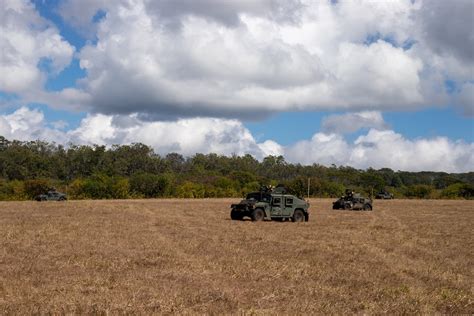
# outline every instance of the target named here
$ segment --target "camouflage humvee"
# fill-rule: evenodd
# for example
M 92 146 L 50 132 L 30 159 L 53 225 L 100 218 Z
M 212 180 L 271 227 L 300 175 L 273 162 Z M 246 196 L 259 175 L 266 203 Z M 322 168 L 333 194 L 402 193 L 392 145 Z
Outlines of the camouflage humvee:
M 394 197 L 395 196 L 391 193 L 387 191 L 383 191 L 379 192 L 376 196 L 376 199 L 393 199 Z
M 369 198 L 363 197 L 359 194 L 352 191 L 351 189 L 346 190 L 346 194 L 333 203 L 333 209 L 355 210 L 359 210 L 372 211 L 372 200 Z
M 66 194 L 58 192 L 55 190 L 50 190 L 45 194 L 41 194 L 35 197 L 35 200 L 38 201 L 63 201 L 67 200 L 67 198 Z
M 309 221 L 309 203 L 303 199 L 287 193 L 285 188 L 281 187 L 274 188 L 276 189 L 266 188 L 262 188 L 260 191 L 247 194 L 246 198 L 237 204 L 232 204 L 230 216 L 232 220 L 241 220 L 245 217 L 250 217 L 252 221 L 273 220 L 278 220 L 282 221 L 287 219 L 296 222 Z

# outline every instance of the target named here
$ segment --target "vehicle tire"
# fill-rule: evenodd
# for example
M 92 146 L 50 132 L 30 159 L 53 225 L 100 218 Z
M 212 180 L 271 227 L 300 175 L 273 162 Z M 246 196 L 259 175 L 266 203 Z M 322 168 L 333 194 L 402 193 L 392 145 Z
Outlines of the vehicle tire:
M 303 222 L 305 221 L 305 217 L 303 211 L 302 211 L 298 209 L 294 212 L 292 219 L 293 222 Z
M 57 200 L 60 201 L 65 201 L 65 198 L 63 197 L 61 197 Z
M 252 221 L 261 221 L 263 220 L 265 215 L 263 209 L 259 208 L 257 208 L 252 212 L 251 217 Z
M 370 204 L 364 204 L 363 210 L 366 211 L 372 211 L 372 208 Z
M 349 203 L 345 203 L 344 205 L 344 209 L 346 210 L 350 210 L 351 209 L 351 205 Z
M 242 214 L 240 212 L 233 210 L 232 210 L 230 214 L 231 219 L 234 220 L 242 220 L 243 218 Z

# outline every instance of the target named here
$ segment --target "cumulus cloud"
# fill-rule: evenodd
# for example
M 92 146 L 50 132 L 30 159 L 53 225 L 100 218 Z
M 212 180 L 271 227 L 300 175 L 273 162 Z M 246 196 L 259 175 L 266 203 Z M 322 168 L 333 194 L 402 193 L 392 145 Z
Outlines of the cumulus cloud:
M 380 131 L 372 128 L 366 135 L 360 136 L 353 144 L 346 141 L 341 135 L 317 133 L 308 141 L 301 141 L 287 148 L 286 153 L 289 161 L 307 164 L 317 163 L 328 165 L 333 163 L 339 165 L 347 165 L 357 168 L 391 168 L 395 170 L 424 171 L 467 172 L 471 171 L 474 164 L 474 144 L 461 141 L 452 141 L 444 137 L 438 137 L 430 139 L 420 139 L 410 140 L 391 130 Z
M 82 83 L 82 91 L 91 111 L 107 114 L 143 113 L 152 119 L 204 116 L 258 119 L 275 111 L 334 109 L 366 110 L 405 109 L 446 102 L 449 98 L 444 88 L 446 69 L 465 69 L 460 61 L 468 44 L 460 45 L 460 39 L 446 35 L 437 40 L 435 20 L 443 9 L 425 2 L 405 0 L 385 2 L 363 1 L 286 1 L 272 0 L 223 2 L 212 0 L 196 2 L 189 1 L 105 0 L 94 2 L 89 6 L 83 6 L 81 1 L 68 0 L 61 5 L 60 12 L 67 19 L 86 28 L 92 24 L 98 39 L 82 49 L 79 55 L 81 65 L 87 72 L 87 77 Z M 467 2 L 457 2 L 453 14 L 465 16 L 471 5 Z M 439 47 L 453 46 L 458 53 L 438 55 Z M 93 18 L 100 9 L 107 13 L 98 24 Z M 472 36 L 472 27 L 462 30 L 462 38 Z
M 239 122 L 235 120 L 226 120 L 211 118 L 198 118 L 164 122 L 142 122 L 133 117 L 129 118 L 130 122 L 123 124 L 126 119 L 98 114 L 84 119 L 79 127 L 75 130 L 68 132 L 70 138 L 80 143 L 93 144 L 108 144 L 141 142 L 153 147 L 155 151 L 161 154 L 172 152 L 178 152 L 189 156 L 198 153 L 216 153 L 228 155 L 235 154 L 240 155 L 250 153 L 260 158 L 267 155 L 275 153 L 275 146 L 269 143 L 258 144 L 248 130 Z
M 154 148 L 157 153 L 164 154 L 171 152 L 177 152 L 189 156 L 199 153 L 217 153 L 227 155 L 237 154 L 242 155 L 249 153 L 260 159 L 268 155 L 278 155 L 282 153 L 282 147 L 278 144 L 269 140 L 259 144 L 242 123 L 236 120 L 228 120 L 212 118 L 202 118 L 184 119 L 176 121 L 148 122 L 139 120 L 136 115 L 124 116 L 113 116 L 100 114 L 90 115 L 83 119 L 77 128 L 67 131 L 63 131 L 64 125 L 62 121 L 50 123 L 46 121 L 43 113 L 39 110 L 23 107 L 10 114 L 6 115 L 0 115 L 0 134 L 8 139 L 16 139 L 25 141 L 40 139 L 65 144 L 71 142 L 77 144 L 95 144 L 108 145 L 141 142 Z
M 67 23 L 92 40 L 76 55 L 87 75 L 75 87 L 56 93 L 36 91 L 44 85 L 46 73 L 40 66 L 44 63 L 54 73 L 61 71 L 71 60 L 73 48 L 61 38 L 57 30 L 51 23 L 40 17 L 30 2 L 6 0 L 2 10 L 0 43 L 5 52 L 0 63 L 3 74 L 0 89 L 5 92 L 17 92 L 28 102 L 43 102 L 53 106 L 112 115 L 140 114 L 142 119 L 157 120 L 191 117 L 210 117 L 260 119 L 274 112 L 293 110 L 402 110 L 442 104 L 456 103 L 463 99 L 450 96 L 444 85 L 447 79 L 455 81 L 460 91 L 472 80 L 473 52 L 472 1 L 460 0 L 455 3 L 405 0 L 393 1 L 338 1 L 286 0 L 228 1 L 206 0 L 197 2 L 182 0 L 66 0 L 58 5 L 57 10 Z M 32 85 L 39 87 L 33 93 L 30 89 Z
M 395 170 L 422 171 L 469 172 L 474 164 L 474 144 L 461 141 L 454 141 L 445 137 L 423 138 L 410 140 L 391 130 L 370 129 L 367 134 L 360 136 L 353 142 L 347 141 L 342 134 L 326 132 L 318 132 L 309 140 L 300 141 L 288 146 L 283 146 L 272 140 L 257 142 L 248 129 L 240 121 L 211 118 L 197 118 L 163 122 L 151 122 L 141 121 L 136 115 L 124 116 L 113 116 L 100 114 L 90 115 L 83 119 L 78 128 L 68 131 L 59 130 L 61 126 L 50 128 L 41 111 L 22 108 L 11 114 L 0 116 L 0 134 L 9 139 L 31 140 L 40 139 L 66 144 L 70 142 L 77 144 L 102 144 L 107 145 L 140 142 L 153 147 L 156 152 L 162 154 L 176 152 L 189 156 L 199 153 L 214 153 L 226 155 L 238 155 L 251 154 L 261 160 L 268 155 L 282 155 L 290 162 L 306 164 L 347 165 L 357 168 L 391 168 Z M 367 116 L 378 116 L 373 113 L 362 113 Z
M 66 134 L 56 128 L 49 128 L 42 112 L 38 110 L 23 107 L 10 114 L 0 116 L 0 135 L 1 135 L 8 139 L 13 139 L 25 141 L 41 139 L 44 140 L 53 141 L 59 143 L 66 143 L 68 139 Z
M 473 34 L 474 24 L 474 3 L 470 0 L 457 0 L 452 2 L 442 1 L 425 1 L 420 12 L 422 28 L 426 40 L 426 44 L 432 48 L 435 52 L 441 55 L 453 55 L 462 60 L 470 63 L 474 62 L 474 38 Z
M 25 0 L 3 0 L 0 9 L 0 45 L 1 49 L 0 62 L 0 91 L 8 93 L 21 93 L 34 90 L 41 90 L 48 74 L 57 74 L 70 64 L 75 49 L 61 37 L 56 27 L 46 20 L 40 17 L 31 3 Z M 48 68 L 42 70 L 41 67 Z
M 380 130 L 384 130 L 389 128 L 386 122 L 385 122 L 381 113 L 376 111 L 364 111 L 362 112 L 341 114 L 333 115 L 323 118 L 321 125 L 321 131 L 327 134 L 343 134 L 352 133 L 357 131 L 363 128 L 374 128 Z

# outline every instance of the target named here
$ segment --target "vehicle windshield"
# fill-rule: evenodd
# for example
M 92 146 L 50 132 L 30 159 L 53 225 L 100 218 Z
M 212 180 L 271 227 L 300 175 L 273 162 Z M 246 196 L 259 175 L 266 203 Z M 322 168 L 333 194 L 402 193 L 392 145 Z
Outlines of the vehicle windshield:
M 247 200 L 254 200 L 259 201 L 270 202 L 271 198 L 271 195 L 266 193 L 260 192 L 252 192 L 254 193 L 249 193 L 246 197 Z

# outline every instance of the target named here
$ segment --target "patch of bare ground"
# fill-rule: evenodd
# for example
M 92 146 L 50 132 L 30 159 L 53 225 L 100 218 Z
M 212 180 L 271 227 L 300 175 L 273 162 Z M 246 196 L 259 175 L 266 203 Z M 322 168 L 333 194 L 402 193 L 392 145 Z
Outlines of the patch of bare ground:
M 229 217 L 229 205 L 239 199 L 173 200 L 80 201 L 56 202 L 0 202 L 0 314 L 63 313 L 92 313 L 101 312 L 122 313 L 297 314 L 320 313 L 474 313 L 473 286 L 473 253 L 474 201 L 427 201 L 409 200 L 375 201 L 374 212 L 333 211 L 329 199 L 312 199 L 310 221 L 306 223 L 231 221 Z

